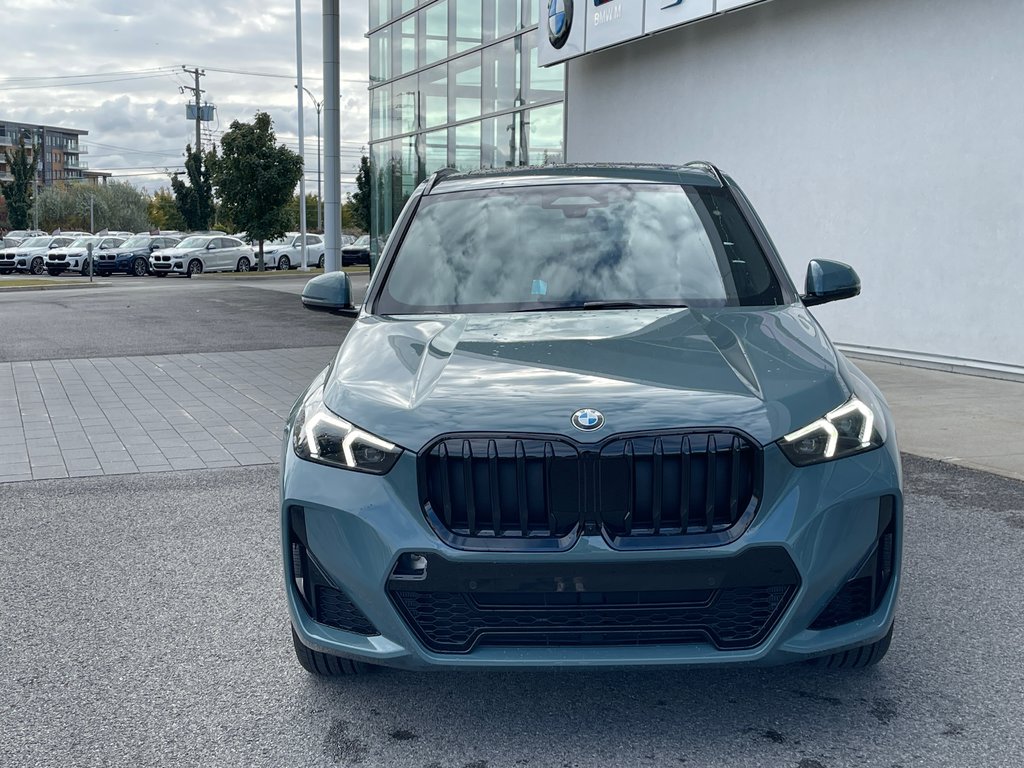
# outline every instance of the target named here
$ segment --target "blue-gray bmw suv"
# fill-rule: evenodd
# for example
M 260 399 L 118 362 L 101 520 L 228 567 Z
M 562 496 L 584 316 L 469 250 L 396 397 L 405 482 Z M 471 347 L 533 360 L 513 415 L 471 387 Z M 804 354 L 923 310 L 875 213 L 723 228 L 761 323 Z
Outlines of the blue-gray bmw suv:
M 835 261 L 811 261 L 802 295 L 794 288 L 763 225 L 736 183 L 709 164 L 678 167 L 571 166 L 432 176 L 412 194 L 384 248 L 361 307 L 353 307 L 348 277 L 336 272 L 311 280 L 302 294 L 305 306 L 356 318 L 335 359 L 299 398 L 288 420 L 283 453 L 281 519 L 286 592 L 298 662 L 315 675 L 350 674 L 374 665 L 416 668 L 773 664 L 807 660 L 833 667 L 865 667 L 880 661 L 890 645 L 900 574 L 903 499 L 901 467 L 891 416 L 879 390 L 833 346 L 807 307 L 858 295 L 861 283 L 853 269 Z

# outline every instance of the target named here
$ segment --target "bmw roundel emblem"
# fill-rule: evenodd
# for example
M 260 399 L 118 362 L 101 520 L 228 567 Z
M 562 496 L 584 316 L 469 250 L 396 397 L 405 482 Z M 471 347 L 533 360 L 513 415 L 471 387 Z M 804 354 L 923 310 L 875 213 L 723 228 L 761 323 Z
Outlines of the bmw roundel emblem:
M 605 417 L 600 411 L 589 408 L 585 408 L 577 411 L 572 415 L 571 421 L 573 426 L 579 430 L 588 432 L 600 429 L 605 424 Z
M 561 49 L 568 41 L 572 26 L 573 16 L 573 0 L 548 0 L 548 19 L 549 39 L 552 46 L 556 49 Z

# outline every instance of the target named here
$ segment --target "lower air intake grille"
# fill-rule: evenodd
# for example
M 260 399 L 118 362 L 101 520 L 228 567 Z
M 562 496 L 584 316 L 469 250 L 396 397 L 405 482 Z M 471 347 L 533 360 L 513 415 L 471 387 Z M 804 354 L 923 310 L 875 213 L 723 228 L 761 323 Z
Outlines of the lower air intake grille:
M 380 634 L 367 618 L 351 601 L 345 594 L 338 590 L 328 587 L 318 585 L 316 589 L 316 621 L 339 629 L 366 636 L 370 636 Z

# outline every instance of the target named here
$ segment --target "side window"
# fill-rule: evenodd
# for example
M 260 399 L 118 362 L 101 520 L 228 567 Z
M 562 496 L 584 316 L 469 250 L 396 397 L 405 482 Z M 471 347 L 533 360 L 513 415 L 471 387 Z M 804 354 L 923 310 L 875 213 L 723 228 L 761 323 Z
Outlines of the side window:
M 307 244 L 312 245 L 318 245 L 322 243 L 322 239 L 318 236 L 314 235 L 309 235 L 311 236 L 307 236 Z

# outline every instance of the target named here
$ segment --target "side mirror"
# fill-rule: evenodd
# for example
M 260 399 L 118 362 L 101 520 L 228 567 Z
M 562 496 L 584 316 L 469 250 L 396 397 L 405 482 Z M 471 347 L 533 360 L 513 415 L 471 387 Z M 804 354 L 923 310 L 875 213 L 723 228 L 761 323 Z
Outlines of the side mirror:
M 149 247 L 150 252 L 152 252 L 159 249 L 160 247 L 159 245 L 155 244 L 151 244 Z
M 307 309 L 334 313 L 342 316 L 356 318 L 359 313 L 359 307 L 353 306 L 351 299 L 351 288 L 348 276 L 345 272 L 332 272 L 315 277 L 308 281 L 302 292 L 302 303 Z
M 206 247 L 206 250 L 211 250 L 216 249 L 217 245 L 215 241 L 211 241 Z
M 801 297 L 805 306 L 809 307 L 854 297 L 860 294 L 861 290 L 860 278 L 852 267 L 843 263 L 824 260 L 812 260 L 808 267 L 805 285 L 805 294 Z

